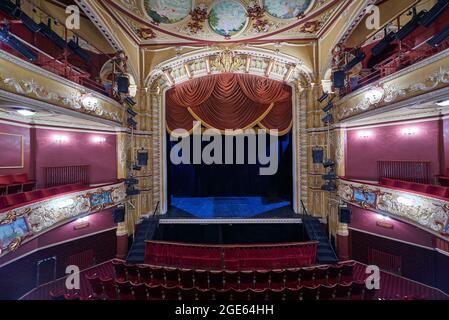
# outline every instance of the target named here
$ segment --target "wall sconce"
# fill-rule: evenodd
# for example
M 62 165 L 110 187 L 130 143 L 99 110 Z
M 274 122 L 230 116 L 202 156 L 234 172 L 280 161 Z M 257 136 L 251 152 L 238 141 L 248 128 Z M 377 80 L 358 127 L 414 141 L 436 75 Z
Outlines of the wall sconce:
M 92 137 L 92 142 L 96 143 L 97 144 L 102 144 L 106 142 L 106 138 L 104 137 L 99 136 L 96 136 Z
M 413 128 L 411 127 L 409 128 L 403 128 L 401 131 L 403 135 L 410 136 L 416 135 L 418 131 L 417 128 Z
M 69 140 L 67 136 L 61 135 L 56 135 L 54 136 L 53 137 L 53 141 L 57 143 L 67 143 L 68 141 Z
M 377 218 L 376 225 L 380 227 L 390 229 L 394 229 L 394 226 L 392 222 L 390 221 L 393 220 L 389 217 L 381 214 L 376 214 Z
M 358 133 L 358 137 L 364 139 L 370 138 L 372 134 L 370 131 L 361 131 Z
M 89 221 L 88 223 L 89 217 L 87 216 L 80 218 L 75 221 L 74 230 L 77 230 L 89 227 Z

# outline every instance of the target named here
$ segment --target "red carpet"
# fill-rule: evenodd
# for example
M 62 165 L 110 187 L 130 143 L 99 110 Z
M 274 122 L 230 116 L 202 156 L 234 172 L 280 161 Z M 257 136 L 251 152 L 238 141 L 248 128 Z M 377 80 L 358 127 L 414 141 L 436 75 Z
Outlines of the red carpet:
M 436 300 L 449 300 L 449 296 L 439 290 L 416 282 L 408 279 L 385 272 L 381 272 L 380 289 L 375 298 L 391 300 L 413 298 L 417 299 Z M 88 296 L 90 293 L 90 286 L 85 276 L 87 274 L 91 274 L 96 273 L 103 277 L 113 276 L 114 272 L 112 264 L 110 261 L 81 272 L 81 289 L 80 291 L 82 296 Z M 57 281 L 47 284 L 36 289 L 21 298 L 24 300 L 50 300 L 49 290 L 57 291 L 65 289 L 65 279 L 59 279 Z M 366 266 L 359 263 L 354 270 L 354 279 L 362 280 L 366 278 L 365 270 Z

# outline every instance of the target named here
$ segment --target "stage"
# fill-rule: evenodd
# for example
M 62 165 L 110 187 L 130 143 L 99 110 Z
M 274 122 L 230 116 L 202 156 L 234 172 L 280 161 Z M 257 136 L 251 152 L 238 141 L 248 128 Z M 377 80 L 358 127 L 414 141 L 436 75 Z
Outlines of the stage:
M 291 208 L 291 203 L 285 199 L 261 197 L 191 197 L 187 198 L 181 197 L 171 197 L 171 204 L 167 213 L 163 219 L 206 219 L 210 220 L 219 219 L 251 219 L 292 218 L 298 218 Z

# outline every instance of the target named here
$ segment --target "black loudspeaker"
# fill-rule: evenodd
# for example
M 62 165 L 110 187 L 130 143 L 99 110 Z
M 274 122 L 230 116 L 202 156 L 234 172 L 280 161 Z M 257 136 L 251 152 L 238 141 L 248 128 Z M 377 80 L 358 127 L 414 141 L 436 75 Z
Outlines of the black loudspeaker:
M 336 88 L 344 88 L 345 86 L 345 81 L 346 73 L 343 71 L 337 71 L 333 73 L 333 86 Z
M 434 23 L 437 18 L 447 9 L 449 8 L 449 2 L 446 0 L 440 0 L 425 14 L 426 15 L 419 20 L 420 24 L 426 27 L 428 27 L 433 23 Z
M 352 211 L 351 208 L 347 207 L 340 207 L 339 222 L 342 223 L 346 224 L 350 224 L 351 222 Z
M 128 77 L 123 75 L 117 78 L 117 84 L 118 92 L 126 94 L 129 93 L 129 88 L 130 82 Z
M 147 166 L 148 164 L 148 151 L 138 151 L 137 156 L 137 161 L 139 166 Z
M 123 206 L 119 206 L 115 208 L 114 208 L 112 212 L 113 216 L 114 223 L 120 223 L 125 221 L 125 207 Z

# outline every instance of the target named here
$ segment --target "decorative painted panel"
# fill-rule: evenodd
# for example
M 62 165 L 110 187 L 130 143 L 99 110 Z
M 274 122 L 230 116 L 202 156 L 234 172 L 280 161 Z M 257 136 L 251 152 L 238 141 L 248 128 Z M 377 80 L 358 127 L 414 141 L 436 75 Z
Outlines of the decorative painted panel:
M 361 183 L 359 182 L 341 179 L 338 192 L 340 198 L 344 201 L 366 209 L 375 210 L 409 222 L 418 225 L 427 230 L 440 236 L 449 237 L 449 223 L 448 219 L 449 205 L 449 201 L 400 190 L 396 189 L 392 189 L 381 186 Z
M 41 201 L 32 203 L 6 212 L 0 213 L 0 246 L 1 250 L 0 255 L 9 251 L 14 251 L 29 238 L 36 236 L 53 228 L 61 224 L 66 223 L 79 216 L 83 216 L 104 210 L 122 203 L 126 198 L 126 192 L 124 183 L 117 184 L 99 187 L 66 195 L 59 197 L 55 197 Z

